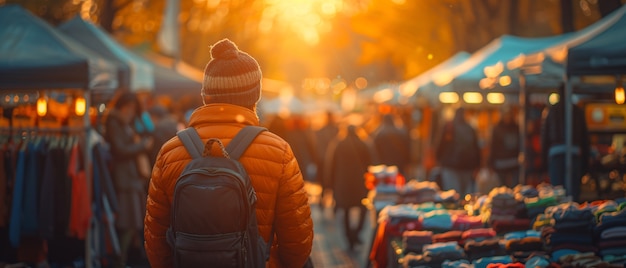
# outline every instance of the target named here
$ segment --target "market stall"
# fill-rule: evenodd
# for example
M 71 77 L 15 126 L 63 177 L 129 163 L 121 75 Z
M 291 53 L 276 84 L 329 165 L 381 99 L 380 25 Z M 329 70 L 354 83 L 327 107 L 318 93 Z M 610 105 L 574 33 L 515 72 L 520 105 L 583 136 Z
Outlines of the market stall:
M 118 88 L 122 90 L 129 90 L 134 92 L 141 91 L 153 91 L 155 82 L 153 66 L 140 57 L 129 51 L 98 26 L 90 22 L 86 21 L 77 15 L 72 19 L 65 22 L 58 26 L 58 29 L 66 35 L 84 46 L 89 48 L 97 54 L 111 62 L 115 63 L 118 70 Z
M 626 199 L 605 199 L 587 203 L 571 203 L 563 187 L 544 184 L 536 186 L 498 187 L 486 194 L 460 199 L 447 191 L 441 191 L 433 182 L 411 182 L 399 188 L 394 202 L 390 204 L 388 199 L 376 219 L 376 232 L 370 253 L 370 260 L 373 267 L 558 267 L 575 264 L 582 265 L 569 267 L 622 267 L 626 262 L 626 245 L 623 241 L 626 233 L 619 231 L 626 222 Z
M 0 7 L 0 34 L 3 44 L 0 48 L 0 105 L 3 117 L 2 132 L 2 144 L 7 156 L 16 159 L 5 159 L 8 164 L 2 167 L 4 185 L 10 181 L 11 188 L 2 187 L 0 195 L 11 201 L 2 203 L 2 210 L 12 212 L 0 221 L 0 226 L 8 232 L 8 241 L 1 241 L 8 247 L 0 250 L 9 261 L 38 262 L 33 257 L 46 256 L 49 262 L 61 264 L 81 258 L 87 267 L 99 266 L 98 251 L 90 250 L 98 245 L 97 229 L 105 225 L 98 221 L 98 211 L 93 211 L 91 204 L 102 204 L 91 195 L 99 197 L 101 192 L 94 190 L 101 184 L 94 182 L 94 175 L 100 175 L 101 166 L 93 162 L 93 151 L 99 143 L 91 134 L 90 105 L 91 101 L 104 95 L 109 95 L 118 87 L 117 70 L 113 64 L 59 32 L 53 27 L 16 4 Z M 21 260 L 14 259 L 18 251 Z
M 584 83 L 586 77 L 610 76 L 615 77 L 614 84 L 614 98 L 602 101 L 604 103 L 616 103 L 618 106 L 612 105 L 617 112 L 613 113 L 607 108 L 603 109 L 594 103 L 588 105 L 588 116 L 587 121 L 593 125 L 603 122 L 610 123 L 602 131 L 612 135 L 626 133 L 626 120 L 620 111 L 624 110 L 624 93 L 622 76 L 626 74 L 626 48 L 623 44 L 626 40 L 626 6 L 613 12 L 609 17 L 615 22 L 592 38 L 570 47 L 567 52 L 566 71 L 566 89 L 564 98 L 566 105 L 572 102 L 572 96 L 578 89 L 573 82 L 579 79 Z M 565 109 L 565 129 L 570 129 L 573 124 L 572 109 Z M 568 150 L 566 154 L 566 176 L 571 175 L 569 167 L 572 167 L 572 152 Z M 572 147 L 572 132 L 566 132 L 566 146 Z M 623 173 L 624 167 L 625 163 L 618 167 Z M 623 145 L 623 141 L 619 144 L 615 144 L 621 149 Z M 594 129 L 596 133 L 599 129 Z

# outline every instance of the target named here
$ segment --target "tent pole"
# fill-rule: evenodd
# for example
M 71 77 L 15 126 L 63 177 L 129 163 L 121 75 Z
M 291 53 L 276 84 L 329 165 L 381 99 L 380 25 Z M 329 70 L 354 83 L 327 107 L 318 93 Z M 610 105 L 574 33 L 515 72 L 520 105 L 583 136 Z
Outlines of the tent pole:
M 564 181 L 566 190 L 568 195 L 572 195 L 572 188 L 573 184 L 572 171 L 572 128 L 573 123 L 572 120 L 572 114 L 573 110 L 572 95 L 573 87 L 571 82 L 566 76 L 565 83 L 565 87 L 563 99 L 565 107 L 565 143 L 566 147 L 565 156 L 565 179 Z M 577 197 L 572 196 L 573 200 L 577 200 Z
M 86 178 L 86 190 L 89 194 L 93 193 L 92 184 L 93 175 L 91 169 L 92 158 L 91 155 L 91 143 L 90 132 L 91 130 L 90 109 L 91 98 L 89 90 L 83 90 L 83 97 L 85 101 L 85 111 L 83 117 L 83 125 L 85 130 L 84 153 L 84 170 Z M 92 268 L 94 264 L 93 260 L 94 256 L 94 252 L 92 250 L 93 240 L 95 239 L 95 235 L 93 222 L 94 216 L 92 215 L 89 221 L 89 226 L 86 237 L 85 242 L 85 258 L 86 268 Z
M 519 170 L 519 183 L 523 185 L 526 183 L 526 155 L 525 151 L 527 146 L 526 137 L 527 100 L 526 78 L 522 70 L 519 74 L 519 84 L 520 88 L 519 95 L 519 101 L 520 109 L 518 113 L 518 120 L 519 130 L 520 144 L 518 156 Z

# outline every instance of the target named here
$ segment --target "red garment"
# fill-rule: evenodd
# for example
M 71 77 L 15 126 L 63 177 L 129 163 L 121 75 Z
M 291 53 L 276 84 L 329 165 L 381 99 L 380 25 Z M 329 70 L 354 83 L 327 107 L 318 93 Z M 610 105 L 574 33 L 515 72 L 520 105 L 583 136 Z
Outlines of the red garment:
M 505 264 L 499 263 L 491 263 L 487 265 L 487 268 L 523 268 L 527 267 L 523 264 L 518 262 L 514 263 Z
M 376 235 L 374 239 L 369 257 L 374 268 L 387 267 L 387 245 L 389 244 L 388 239 L 385 235 L 385 230 L 387 225 L 387 221 L 382 221 L 378 226 L 377 230 Z
M 491 238 L 496 236 L 496 232 L 491 228 L 479 228 L 475 229 L 471 229 L 463 232 L 462 237 L 463 240 L 479 238 Z
M 446 232 L 439 234 L 434 234 L 432 238 L 434 243 L 446 242 L 450 242 L 454 241 L 458 242 L 458 241 L 462 240 L 462 233 L 464 232 L 457 230 L 453 230 L 451 231 Z
M 452 228 L 452 230 L 456 230 L 463 231 L 471 229 L 484 228 L 485 226 L 482 220 L 481 216 L 471 216 L 463 214 L 459 215 L 453 215 L 452 218 L 453 223 Z
M 391 243 L 389 239 L 395 237 L 402 237 L 403 231 L 411 231 L 422 230 L 422 224 L 420 220 L 410 219 L 403 219 L 397 223 L 391 224 L 388 220 L 381 222 L 378 226 L 375 238 L 374 239 L 369 257 L 374 268 L 382 268 L 387 267 L 388 260 L 387 251 Z
M 74 145 L 71 150 L 70 161 L 69 160 L 68 174 L 72 181 L 72 190 L 69 229 L 69 235 L 79 239 L 85 239 L 89 228 L 90 219 L 92 214 L 91 207 L 91 191 L 88 187 L 87 182 L 87 177 L 84 169 L 81 169 L 80 154 L 78 145 Z

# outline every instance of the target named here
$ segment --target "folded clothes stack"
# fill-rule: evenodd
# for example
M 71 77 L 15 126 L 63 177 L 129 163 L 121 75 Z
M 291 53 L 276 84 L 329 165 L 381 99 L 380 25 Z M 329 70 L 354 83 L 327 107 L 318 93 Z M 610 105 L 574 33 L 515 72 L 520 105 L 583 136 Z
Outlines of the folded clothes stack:
M 413 252 L 414 253 L 422 253 L 422 249 L 424 245 L 432 244 L 433 242 L 432 238 L 433 234 L 431 231 L 406 231 L 402 233 L 403 244 L 403 248 L 405 253 Z
M 619 264 L 623 265 L 626 264 L 626 208 L 618 211 L 600 213 L 602 214 L 598 217 L 599 221 L 594 229 L 594 235 L 597 246 L 599 250 L 599 255 L 602 256 L 603 260 L 614 264 Z M 619 205 L 614 208 L 619 210 Z
M 441 267 L 445 261 L 451 261 L 462 260 L 466 258 L 465 253 L 456 242 L 449 242 L 445 243 L 436 243 L 424 246 L 422 250 L 423 254 L 410 253 L 405 256 L 402 260 L 403 267 Z
M 550 216 L 554 219 L 554 223 L 552 227 L 545 227 L 542 231 L 542 236 L 547 250 L 551 255 L 554 262 L 563 256 L 585 252 L 594 253 L 598 251 L 594 244 L 593 237 L 593 228 L 595 225 L 594 215 L 589 207 L 582 207 L 575 203 L 566 203 L 546 209 L 546 215 Z

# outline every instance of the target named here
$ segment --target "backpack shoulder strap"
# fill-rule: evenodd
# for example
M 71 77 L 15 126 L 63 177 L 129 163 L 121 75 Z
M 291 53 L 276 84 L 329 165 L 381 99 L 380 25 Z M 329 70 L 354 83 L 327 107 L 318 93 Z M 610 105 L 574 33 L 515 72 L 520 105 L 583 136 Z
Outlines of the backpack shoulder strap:
M 226 150 L 230 156 L 231 159 L 237 160 L 241 157 L 248 147 L 256 137 L 262 132 L 267 130 L 266 128 L 258 126 L 247 126 L 240 130 L 230 143 L 226 146 Z
M 204 149 L 204 145 L 200 137 L 195 128 L 191 127 L 187 128 L 177 132 L 177 135 L 182 142 L 188 152 L 192 157 L 194 159 L 198 158 L 202 158 L 202 153 Z

